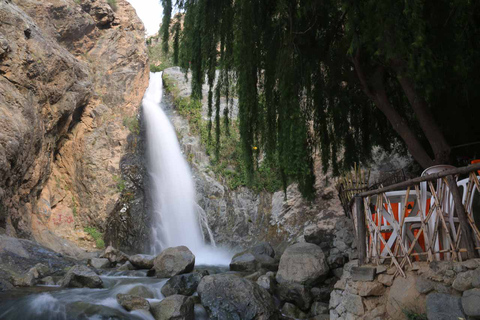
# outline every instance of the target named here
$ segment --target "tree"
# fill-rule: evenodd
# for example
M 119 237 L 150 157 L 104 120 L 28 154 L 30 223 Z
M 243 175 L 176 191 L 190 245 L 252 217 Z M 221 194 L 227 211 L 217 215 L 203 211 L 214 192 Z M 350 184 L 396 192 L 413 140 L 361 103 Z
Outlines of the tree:
M 389 149 L 394 141 L 400 141 L 422 167 L 454 161 L 453 145 L 477 140 L 480 135 L 479 116 L 480 86 L 480 50 L 478 42 L 480 13 L 478 2 L 450 0 L 365 1 L 343 0 L 217 0 L 186 0 L 176 3 L 186 13 L 180 48 L 180 64 L 187 70 L 192 69 L 192 97 L 201 98 L 201 88 L 206 75 L 209 86 L 209 115 L 211 120 L 213 104 L 213 82 L 216 67 L 225 75 L 235 73 L 237 80 L 240 129 L 247 171 L 253 172 L 259 154 L 278 161 L 285 183 L 296 180 L 305 196 L 314 194 L 313 155 L 320 151 L 324 172 L 331 166 L 335 174 L 356 162 L 368 160 L 373 144 Z M 229 86 L 222 80 L 217 84 L 225 89 Z M 473 116 L 465 118 L 464 111 Z
M 164 53 L 168 53 L 169 49 L 169 38 L 170 32 L 169 34 L 172 9 L 172 0 L 162 0 L 163 11 L 163 15 L 162 24 L 160 30 L 161 35 L 162 33 L 162 42 L 163 46 L 162 49 Z

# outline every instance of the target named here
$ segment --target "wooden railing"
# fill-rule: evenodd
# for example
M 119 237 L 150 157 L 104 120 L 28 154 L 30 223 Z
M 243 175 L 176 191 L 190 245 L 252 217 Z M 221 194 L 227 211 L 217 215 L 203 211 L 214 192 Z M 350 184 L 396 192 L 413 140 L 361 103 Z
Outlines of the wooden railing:
M 480 182 L 477 176 L 480 169 L 480 163 L 464 167 L 446 170 L 441 172 L 424 176 L 381 188 L 356 194 L 350 204 L 357 237 L 357 246 L 360 264 L 369 263 L 381 264 L 387 262 L 397 267 L 397 274 L 405 275 L 403 270 L 406 265 L 412 265 L 413 261 L 420 260 L 432 261 L 437 260 L 461 260 L 475 257 L 480 251 L 480 212 L 476 211 L 477 217 L 473 216 L 473 202 L 480 198 Z M 468 177 L 456 181 L 459 174 Z

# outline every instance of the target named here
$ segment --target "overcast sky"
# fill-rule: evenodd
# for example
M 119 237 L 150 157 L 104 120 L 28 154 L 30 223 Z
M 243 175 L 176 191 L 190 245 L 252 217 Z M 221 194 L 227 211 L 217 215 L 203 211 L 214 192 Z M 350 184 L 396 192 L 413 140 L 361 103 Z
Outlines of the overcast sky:
M 162 19 L 163 10 L 159 0 L 126 0 L 130 2 L 135 9 L 138 15 L 145 25 L 147 37 L 156 33 L 157 33 Z

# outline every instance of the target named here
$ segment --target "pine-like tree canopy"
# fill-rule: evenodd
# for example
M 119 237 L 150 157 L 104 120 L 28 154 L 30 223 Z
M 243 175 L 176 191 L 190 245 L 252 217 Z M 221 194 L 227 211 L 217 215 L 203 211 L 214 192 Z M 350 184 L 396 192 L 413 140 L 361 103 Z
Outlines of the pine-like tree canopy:
M 480 99 L 480 5 L 479 1 L 433 0 L 364 0 L 178 0 L 176 5 L 184 15 L 184 25 L 180 39 L 179 60 L 181 67 L 192 72 L 192 97 L 199 99 L 202 94 L 201 88 L 205 80 L 209 86 L 208 103 L 210 120 L 215 107 L 216 137 L 220 135 L 219 94 L 228 96 L 231 79 L 234 74 L 239 102 L 240 130 L 247 170 L 253 172 L 258 154 L 277 159 L 285 182 L 296 180 L 305 196 L 314 192 L 313 155 L 319 151 L 325 172 L 331 167 L 334 173 L 369 158 L 374 144 L 389 148 L 399 140 L 421 166 L 455 162 L 458 155 L 475 156 L 475 150 L 451 149 L 456 145 L 480 141 Z M 215 89 L 216 69 L 221 73 Z M 223 115 L 228 124 L 228 111 Z M 164 10 L 165 16 L 172 11 Z

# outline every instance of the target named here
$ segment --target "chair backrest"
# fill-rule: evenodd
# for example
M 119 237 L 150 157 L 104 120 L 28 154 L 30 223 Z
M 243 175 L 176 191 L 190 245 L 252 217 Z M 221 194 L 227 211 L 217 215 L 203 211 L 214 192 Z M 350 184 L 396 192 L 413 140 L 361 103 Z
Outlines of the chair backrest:
M 426 169 L 422 172 L 421 176 L 424 176 L 437 173 L 440 172 L 450 169 L 454 169 L 456 167 L 449 165 L 436 165 Z

